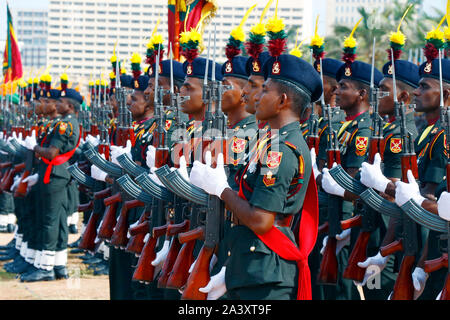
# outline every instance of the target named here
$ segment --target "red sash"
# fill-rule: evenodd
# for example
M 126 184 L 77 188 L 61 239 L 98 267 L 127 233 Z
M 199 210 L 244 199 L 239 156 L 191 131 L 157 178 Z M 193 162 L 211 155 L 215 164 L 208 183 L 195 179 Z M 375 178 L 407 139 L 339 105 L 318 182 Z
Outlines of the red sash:
M 305 201 L 303 206 L 299 228 L 298 240 L 300 249 L 284 234 L 280 230 L 274 226 L 266 233 L 262 235 L 256 235 L 263 243 L 282 258 L 291 261 L 296 261 L 299 269 L 298 285 L 297 300 L 312 300 L 311 276 L 308 264 L 308 257 L 315 244 L 318 232 L 318 196 L 316 182 L 312 171 L 309 181 L 305 197 Z M 246 199 L 241 189 L 239 193 L 240 198 Z
M 79 145 L 81 140 L 82 133 L 80 130 L 80 133 L 78 141 L 76 147 L 72 150 L 66 153 L 58 155 L 54 159 L 50 160 L 46 159 L 47 158 L 41 157 L 41 158 L 44 163 L 48 165 L 44 175 L 44 179 L 43 180 L 44 184 L 48 184 L 50 181 L 50 177 L 53 166 L 61 165 L 62 164 L 66 162 L 72 157 Z

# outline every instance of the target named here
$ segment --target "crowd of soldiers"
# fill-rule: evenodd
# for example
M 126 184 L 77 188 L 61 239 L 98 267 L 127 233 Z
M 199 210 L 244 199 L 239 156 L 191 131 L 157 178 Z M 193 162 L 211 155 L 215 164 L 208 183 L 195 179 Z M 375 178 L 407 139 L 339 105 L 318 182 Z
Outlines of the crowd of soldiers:
M 177 62 L 157 31 L 148 43 L 146 72 L 141 71 L 141 58 L 135 53 L 131 59 L 131 74 L 126 73 L 125 64 L 113 53 L 109 87 L 104 80 L 90 83 L 88 96 L 82 97 L 78 91 L 67 86 L 67 75 L 62 75 L 60 88 L 53 88 L 46 74 L 38 81 L 20 84 L 16 103 L 12 96 L 2 97 L 1 182 L 0 230 L 12 232 L 11 211 L 18 218 L 13 241 L 2 248 L 0 260 L 14 260 L 3 267 L 24 282 L 68 279 L 67 254 L 69 226 L 77 224 L 77 212 L 84 214 L 81 236 L 71 247 L 99 266 L 97 274 L 109 274 L 110 299 L 208 299 L 259 300 L 263 299 L 370 300 L 448 299 L 450 282 L 448 266 L 450 203 L 447 180 L 450 85 L 450 63 L 446 56 L 444 33 L 437 28 L 426 36 L 425 62 L 419 66 L 400 57 L 405 40 L 399 28 L 392 36 L 382 72 L 372 64 L 356 60 L 356 40 L 354 35 L 360 20 L 344 43 L 342 61 L 325 57 L 325 43 L 316 31 L 310 45 L 313 61 L 301 59 L 300 44 L 288 53 L 283 21 L 275 15 L 263 24 L 265 9 L 260 21 L 252 27 L 246 41 L 241 23 L 232 33 L 225 49 L 227 60 L 223 65 L 216 62 L 216 37 L 213 31 L 205 42 L 197 28 L 180 35 L 180 49 L 185 63 Z M 200 57 L 202 42 L 208 57 Z M 248 56 L 241 55 L 244 44 Z

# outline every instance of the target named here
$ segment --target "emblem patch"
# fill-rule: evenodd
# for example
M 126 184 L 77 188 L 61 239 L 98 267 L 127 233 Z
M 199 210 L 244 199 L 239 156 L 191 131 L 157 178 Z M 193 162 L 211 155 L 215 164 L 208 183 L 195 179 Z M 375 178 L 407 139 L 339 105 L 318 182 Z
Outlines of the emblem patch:
M 400 138 L 392 138 L 390 142 L 390 148 L 391 152 L 396 153 L 400 153 L 402 150 L 402 139 Z
M 279 75 L 281 71 L 281 65 L 279 61 L 275 61 L 273 64 L 272 69 L 272 74 L 277 75 Z
M 150 64 L 148 71 L 149 75 L 152 76 L 153 74 L 153 69 L 151 65 Z
M 392 75 L 393 73 L 393 68 L 392 64 L 390 64 L 388 70 L 388 74 Z
M 226 64 L 225 71 L 227 73 L 232 73 L 233 71 L 233 67 L 231 62 L 229 60 Z
M 189 64 L 187 67 L 187 72 L 186 70 L 187 75 L 191 75 L 193 71 L 192 69 L 192 65 Z
M 62 135 L 66 132 L 67 126 L 68 125 L 64 122 L 61 122 L 59 126 L 59 134 Z
M 429 73 L 432 71 L 432 63 L 427 63 L 424 69 L 424 72 Z
M 351 68 L 350 67 L 346 67 L 345 70 L 345 76 L 349 77 L 350 76 L 352 75 Z
M 365 137 L 357 136 L 355 140 L 356 149 L 356 153 L 359 157 L 360 156 L 364 155 L 367 149 L 368 143 L 368 137 Z
M 164 128 L 167 132 L 170 128 L 172 123 L 172 120 L 166 120 L 165 124 L 165 128 Z
M 266 164 L 268 168 L 273 169 L 277 168 L 280 165 L 282 157 L 282 152 L 268 151 Z
M 259 71 L 260 73 L 261 68 L 259 62 L 260 61 L 254 61 L 252 64 L 253 71 L 258 73 Z
M 272 176 L 272 172 L 270 170 L 268 173 L 263 176 L 263 182 L 267 188 L 268 187 L 274 185 L 276 179 Z
M 245 139 L 241 139 L 236 137 L 233 137 L 232 145 L 231 146 L 231 150 L 235 153 L 242 153 L 245 149 L 246 144 L 246 140 Z

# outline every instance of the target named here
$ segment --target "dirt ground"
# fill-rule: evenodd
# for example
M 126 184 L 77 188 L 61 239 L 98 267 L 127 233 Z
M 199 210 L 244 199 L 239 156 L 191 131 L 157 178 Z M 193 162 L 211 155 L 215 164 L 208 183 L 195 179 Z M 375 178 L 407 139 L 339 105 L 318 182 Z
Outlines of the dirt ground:
M 15 274 L 8 273 L 3 269 L 3 265 L 8 262 L 0 262 L 0 300 L 109 300 L 109 287 L 108 276 L 94 276 L 93 271 L 87 269 L 87 265 L 83 264 L 79 258 L 80 254 L 71 254 L 68 248 L 68 260 L 67 267 L 70 277 L 66 280 L 49 281 L 29 283 L 22 283 L 19 279 L 15 279 Z M 13 234 L 0 233 L 0 245 L 5 245 L 13 238 Z M 69 243 L 76 241 L 80 235 L 78 234 L 69 234 Z

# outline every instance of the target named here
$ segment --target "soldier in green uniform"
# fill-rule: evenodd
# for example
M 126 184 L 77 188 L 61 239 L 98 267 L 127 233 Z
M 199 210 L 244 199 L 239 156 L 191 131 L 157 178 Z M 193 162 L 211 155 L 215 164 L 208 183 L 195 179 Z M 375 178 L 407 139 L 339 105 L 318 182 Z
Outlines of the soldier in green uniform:
M 420 79 L 419 86 L 414 92 L 414 102 L 416 106 L 416 111 L 424 112 L 429 125 L 424 131 L 419 134 L 415 142 L 416 152 L 418 159 L 419 183 L 411 180 L 407 183 L 397 182 L 394 187 L 395 191 L 396 203 L 400 206 L 411 199 L 429 211 L 436 213 L 436 201 L 446 187 L 446 167 L 448 155 L 446 148 L 445 133 L 440 120 L 440 85 L 439 58 L 427 57 L 427 61 L 421 65 L 419 69 Z M 440 235 L 436 232 L 422 227 L 422 243 L 426 243 L 422 248 L 421 255 L 412 274 L 415 290 L 414 299 L 431 300 L 436 298 L 443 285 L 447 270 L 443 269 L 429 274 L 423 270 L 423 261 L 438 258 L 442 255 L 442 251 L 446 245 L 439 241 Z M 449 70 L 449 61 L 442 58 L 442 83 L 444 108 L 449 106 L 450 79 Z M 446 215 L 442 202 L 439 214 Z
M 401 119 L 396 118 L 396 112 L 394 103 L 393 78 L 392 62 L 389 62 L 384 65 L 383 70 L 384 77 L 380 82 L 379 87 L 382 92 L 387 92 L 390 94 L 384 97 L 379 100 L 379 111 L 380 115 L 388 119 L 383 128 L 383 136 L 385 140 L 385 147 L 383 151 L 383 170 L 381 170 L 380 163 L 381 158 L 376 156 L 374 164 L 363 163 L 361 171 L 361 182 L 367 186 L 373 188 L 382 193 L 386 193 L 395 198 L 395 193 L 388 190 L 387 186 L 398 181 L 402 178 L 401 163 L 402 142 L 401 129 Z M 362 283 L 363 287 L 369 276 L 374 277 L 381 272 L 381 287 L 369 290 L 364 287 L 366 299 L 376 299 L 383 300 L 387 299 L 395 283 L 397 270 L 394 269 L 394 265 L 400 265 L 394 262 L 394 257 L 382 257 L 378 251 L 376 255 L 369 256 L 367 260 L 361 262 L 361 266 L 367 268 L 365 278 Z M 419 68 L 414 64 L 404 60 L 395 60 L 395 68 L 397 91 L 397 98 L 400 103 L 403 102 L 407 107 L 411 104 L 414 96 L 413 91 L 418 87 L 419 79 Z M 387 229 L 384 237 L 380 243 L 381 247 L 390 243 L 395 239 L 396 225 L 398 222 L 393 219 L 390 221 L 385 216 L 381 216 Z M 408 110 L 405 115 L 405 122 L 412 139 L 417 138 L 417 130 L 415 124 L 413 110 Z M 400 262 L 402 257 L 396 256 L 396 259 L 400 258 Z
M 41 240 L 41 255 L 38 270 L 27 274 L 20 279 L 26 282 L 60 279 L 68 277 L 66 268 L 68 231 L 67 220 L 67 191 L 70 175 L 67 170 L 68 161 L 72 156 L 79 144 L 80 138 L 79 125 L 75 114 L 78 110 L 83 98 L 74 89 L 61 90 L 61 98 L 56 104 L 55 108 L 61 119 L 52 125 L 52 129 L 44 138 L 40 145 L 35 144 L 33 151 L 41 158 L 38 169 L 39 181 L 38 180 L 41 216 L 39 225 L 42 231 Z M 48 97 L 52 97 L 52 93 L 48 92 Z
M 369 139 L 371 135 L 369 105 L 370 82 L 371 76 L 371 65 L 358 61 L 344 60 L 346 63 L 340 67 L 337 73 L 336 79 L 339 83 L 339 87 L 336 91 L 336 103 L 346 114 L 346 122 L 343 123 L 337 134 L 340 145 L 341 153 L 341 164 L 344 169 L 350 176 L 355 177 L 358 173 L 360 166 L 367 158 L 367 154 Z M 345 220 L 358 213 L 353 207 L 352 201 L 357 200 L 350 192 L 346 191 L 337 184 L 325 168 L 323 172 L 321 185 L 325 192 L 332 196 L 329 200 L 335 202 L 332 206 L 330 201 L 328 205 L 332 207 L 336 206 L 341 210 L 340 216 L 340 220 Z M 346 229 L 336 236 L 338 248 L 341 248 L 340 271 L 346 268 L 349 252 L 350 236 L 351 230 Z M 353 299 L 352 292 L 353 283 L 346 279 L 342 279 L 342 283 L 343 295 L 348 299 Z M 374 71 L 374 85 L 377 85 L 382 78 L 381 72 L 376 69 Z M 355 205 L 355 209 L 362 207 Z
M 307 265 L 307 257 L 314 244 L 317 232 L 318 212 L 317 204 L 310 206 L 314 200 L 315 182 L 312 173 L 311 159 L 308 148 L 299 130 L 301 113 L 311 101 L 316 101 L 322 93 L 320 78 L 310 65 L 299 58 L 289 55 L 282 55 L 268 59 L 263 67 L 266 80 L 261 95 L 256 97 L 256 119 L 269 122 L 271 131 L 267 133 L 271 139 L 260 139 L 257 150 L 263 151 L 252 153 L 240 178 L 240 189 L 238 193 L 230 188 L 220 158 L 216 170 L 196 162 L 192 170 L 190 178 L 192 182 L 206 191 L 221 198 L 232 212 L 235 225 L 231 230 L 233 242 L 230 249 L 225 271 L 220 275 L 226 286 L 228 299 L 311 299 L 310 277 Z M 303 207 L 299 237 L 300 251 L 295 244 L 295 238 L 290 226 L 293 218 Z M 280 247 L 304 254 L 302 258 L 286 255 Z M 310 219 L 307 233 L 304 228 L 306 219 Z M 269 235 L 274 237 L 268 240 Z

